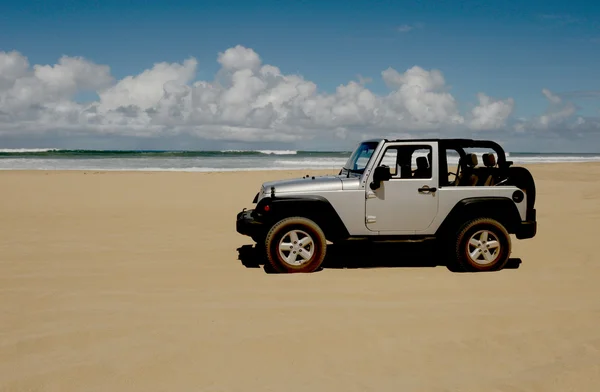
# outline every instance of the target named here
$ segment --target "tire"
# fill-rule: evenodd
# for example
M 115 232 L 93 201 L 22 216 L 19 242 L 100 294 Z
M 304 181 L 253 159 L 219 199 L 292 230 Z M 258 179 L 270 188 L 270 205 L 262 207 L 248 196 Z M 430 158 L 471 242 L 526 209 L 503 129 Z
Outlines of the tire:
M 302 273 L 313 272 L 320 268 L 326 254 L 327 242 L 324 234 L 320 227 L 313 221 L 309 219 L 301 217 L 290 217 L 281 220 L 273 225 L 266 236 L 265 243 L 265 249 L 268 262 L 275 271 L 282 273 Z
M 479 218 L 467 222 L 460 227 L 455 238 L 454 244 L 451 257 L 453 262 L 448 268 L 453 271 L 460 272 L 470 272 L 497 271 L 502 269 L 508 261 L 511 253 L 511 240 L 509 234 L 502 224 L 495 220 L 490 218 Z

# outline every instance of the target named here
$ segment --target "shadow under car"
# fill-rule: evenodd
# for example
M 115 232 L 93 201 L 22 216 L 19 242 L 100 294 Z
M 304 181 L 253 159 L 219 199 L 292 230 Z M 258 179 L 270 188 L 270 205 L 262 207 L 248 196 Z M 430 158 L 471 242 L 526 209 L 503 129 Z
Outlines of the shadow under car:
M 404 243 L 394 243 L 354 242 L 350 241 L 346 243 L 327 244 L 327 253 L 320 270 L 325 269 L 401 268 L 419 268 L 444 266 L 450 270 L 445 259 L 439 255 L 443 253 L 430 242 Z M 263 251 L 255 245 L 244 245 L 237 249 L 238 253 L 238 260 L 247 268 L 262 268 L 268 273 L 275 272 L 270 266 Z M 522 261 L 518 258 L 510 258 L 504 269 L 518 269 Z

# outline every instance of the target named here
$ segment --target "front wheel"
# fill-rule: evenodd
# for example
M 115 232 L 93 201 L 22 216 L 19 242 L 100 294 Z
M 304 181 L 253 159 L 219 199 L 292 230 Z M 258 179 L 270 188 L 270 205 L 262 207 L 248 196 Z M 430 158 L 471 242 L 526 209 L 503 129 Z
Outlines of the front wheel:
M 266 236 L 265 245 L 268 260 L 270 264 L 276 271 L 289 273 L 294 272 L 314 272 L 320 267 L 325 257 L 327 245 L 325 235 L 321 229 L 316 223 L 309 219 L 301 217 L 290 217 L 282 220 L 273 225 Z
M 493 219 L 487 218 L 479 218 L 467 222 L 459 229 L 453 249 L 454 266 L 457 270 L 466 272 L 489 271 L 495 271 L 500 270 L 505 266 L 509 259 L 511 252 L 511 242 L 509 234 L 502 224 Z

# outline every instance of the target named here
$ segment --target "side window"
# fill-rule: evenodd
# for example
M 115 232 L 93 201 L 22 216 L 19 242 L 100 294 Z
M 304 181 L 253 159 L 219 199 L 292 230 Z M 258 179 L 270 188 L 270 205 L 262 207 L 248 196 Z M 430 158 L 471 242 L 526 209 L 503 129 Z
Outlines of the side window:
M 453 149 L 446 149 L 446 154 L 447 170 L 448 176 L 447 181 L 447 185 L 454 185 L 457 178 L 456 177 L 457 172 L 460 159 L 460 156 L 457 150 Z
M 418 178 L 427 179 L 432 178 L 432 168 L 431 164 L 432 156 L 432 146 L 404 145 L 398 146 L 388 147 L 385 151 L 379 165 L 386 165 L 390 167 L 390 171 L 393 179 L 403 179 Z
M 390 147 L 392 148 L 387 148 L 381 161 L 379 165 L 386 165 L 390 167 L 390 171 L 392 175 L 392 177 L 396 177 L 398 174 L 398 164 L 397 166 L 398 158 L 398 149 L 394 147 Z
M 426 147 L 421 147 L 417 148 L 412 152 L 411 159 L 411 165 L 413 176 L 413 178 L 417 178 L 428 179 L 432 178 L 432 150 L 430 146 Z

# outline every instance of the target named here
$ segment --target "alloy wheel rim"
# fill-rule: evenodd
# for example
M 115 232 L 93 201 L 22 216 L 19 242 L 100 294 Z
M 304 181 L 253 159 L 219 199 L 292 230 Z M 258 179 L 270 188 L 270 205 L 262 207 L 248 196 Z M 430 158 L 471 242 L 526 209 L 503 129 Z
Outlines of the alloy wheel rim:
M 292 230 L 288 232 L 280 239 L 278 248 L 280 257 L 288 264 L 292 266 L 300 266 L 307 263 L 311 259 L 314 254 L 314 240 L 309 234 L 301 230 Z
M 493 264 L 499 258 L 501 251 L 501 244 L 497 235 L 488 230 L 479 230 L 470 237 L 467 246 L 467 254 L 472 262 L 483 266 Z

